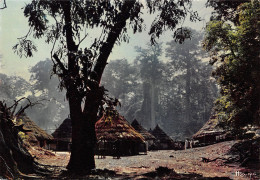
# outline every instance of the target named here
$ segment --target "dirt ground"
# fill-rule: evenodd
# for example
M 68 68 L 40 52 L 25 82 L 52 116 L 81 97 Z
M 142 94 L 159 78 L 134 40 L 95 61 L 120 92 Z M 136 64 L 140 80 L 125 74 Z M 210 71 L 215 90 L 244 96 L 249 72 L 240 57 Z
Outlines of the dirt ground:
M 123 157 L 119 159 L 113 159 L 113 157 L 108 156 L 104 159 L 100 159 L 96 156 L 95 158 L 96 162 L 96 169 L 105 169 L 112 170 L 119 174 L 129 177 L 131 180 L 131 177 L 137 177 L 140 175 L 153 171 L 160 166 L 175 170 L 175 172 L 183 174 L 189 174 L 193 173 L 202 175 L 204 177 L 227 177 L 231 179 L 250 179 L 250 172 L 251 174 L 251 179 L 258 179 L 256 175 L 254 175 L 260 172 L 256 170 L 250 170 L 239 167 L 237 164 L 224 164 L 224 159 L 228 159 L 230 156 L 225 154 L 236 141 L 228 141 L 204 147 L 196 148 L 185 150 L 181 150 L 177 151 L 171 150 L 149 151 L 147 155 L 143 155 Z M 42 152 L 38 154 L 34 152 L 36 158 L 38 162 L 46 165 L 50 165 L 64 170 L 69 160 L 70 154 L 67 152 L 58 152 L 51 154 Z M 209 162 L 202 162 L 202 157 L 211 160 L 216 159 L 215 161 Z

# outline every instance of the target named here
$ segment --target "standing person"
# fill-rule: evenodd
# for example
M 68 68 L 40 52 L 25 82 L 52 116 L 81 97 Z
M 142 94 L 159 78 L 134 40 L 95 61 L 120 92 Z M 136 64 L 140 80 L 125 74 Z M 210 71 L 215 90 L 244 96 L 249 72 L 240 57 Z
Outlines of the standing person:
M 106 140 L 103 139 L 99 140 L 98 145 L 98 147 L 99 153 L 101 157 L 101 159 L 105 159 L 105 154 L 104 156 L 105 152 L 105 141 Z
M 116 142 L 115 140 L 113 143 L 113 148 L 112 146 L 113 152 L 113 159 L 115 159 L 117 155 Z
M 190 148 L 193 148 L 193 140 L 191 140 L 190 143 Z
M 120 159 L 120 152 L 121 154 L 120 149 L 120 140 L 116 140 L 116 155 L 117 159 Z
M 185 151 L 188 147 L 188 140 L 186 138 L 185 143 Z

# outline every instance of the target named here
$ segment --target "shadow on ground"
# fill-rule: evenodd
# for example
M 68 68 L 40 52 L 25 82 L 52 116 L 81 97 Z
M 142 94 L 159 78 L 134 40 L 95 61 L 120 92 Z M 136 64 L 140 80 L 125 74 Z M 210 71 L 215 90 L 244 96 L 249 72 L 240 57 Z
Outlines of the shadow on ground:
M 191 174 L 180 174 L 176 173 L 173 169 L 170 169 L 166 167 L 162 167 L 160 166 L 154 171 L 153 171 L 139 175 L 134 174 L 136 173 L 124 174 L 116 174 L 116 172 L 111 170 L 105 169 L 104 170 L 98 169 L 94 170 L 88 175 L 83 176 L 81 175 L 71 174 L 67 171 L 63 171 L 62 173 L 55 177 L 51 176 L 52 177 L 44 177 L 48 179 L 50 178 L 55 179 L 78 179 L 101 180 L 105 179 L 126 180 L 152 180 L 156 179 L 165 180 L 171 179 L 172 180 L 176 179 L 197 180 L 211 180 L 215 179 L 228 180 L 231 178 L 225 177 L 213 177 L 215 178 L 203 177 L 202 175 L 193 173 Z

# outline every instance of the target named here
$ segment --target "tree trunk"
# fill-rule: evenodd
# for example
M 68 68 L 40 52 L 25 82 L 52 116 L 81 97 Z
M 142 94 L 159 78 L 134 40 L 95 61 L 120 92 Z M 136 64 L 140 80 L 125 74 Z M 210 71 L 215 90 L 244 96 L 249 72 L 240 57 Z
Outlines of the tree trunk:
M 190 123 L 191 119 L 191 109 L 190 94 L 190 89 L 191 73 L 190 74 L 191 69 L 190 58 L 189 56 L 186 60 L 187 61 L 186 68 L 186 87 L 185 102 L 186 107 L 185 116 L 186 118 L 185 119 L 186 123 Z
M 150 83 L 144 82 L 143 83 L 143 96 L 142 111 L 141 109 L 143 120 L 143 124 L 142 124 L 145 128 L 150 129 L 151 127 L 151 87 Z
M 84 173 L 94 168 L 95 164 L 93 160 L 94 158 L 93 154 L 89 152 L 91 152 L 92 148 L 88 148 L 88 149 L 85 148 L 88 140 L 88 137 L 85 136 L 85 134 L 88 130 L 88 127 L 85 127 L 85 123 L 84 122 L 88 120 L 84 118 L 81 108 L 81 101 L 77 102 L 73 97 L 69 98 L 70 117 L 72 121 L 72 144 L 71 155 L 69 163 L 67 167 L 68 170 L 73 172 L 80 173 Z M 83 140 L 83 135 L 87 139 Z
M 155 118 L 155 85 L 154 80 L 152 80 L 151 85 L 151 98 L 150 96 L 151 100 L 151 110 L 150 108 L 151 112 L 150 112 L 151 114 L 151 128 L 154 129 L 156 125 Z
M 70 115 L 72 122 L 72 144 L 71 155 L 69 163 L 67 169 L 72 172 L 85 174 L 90 172 L 91 169 L 95 168 L 94 153 L 95 142 L 92 140 L 95 135 L 95 126 L 96 116 L 97 110 L 92 113 L 83 113 L 81 105 L 82 101 L 82 96 L 78 93 L 78 88 L 75 82 L 79 73 L 78 67 L 77 67 L 74 54 L 69 52 L 68 57 L 68 71 L 70 74 L 70 79 L 66 80 L 66 86 L 69 102 Z M 70 52 L 76 52 L 78 47 L 74 44 L 73 35 L 71 24 L 71 5 L 70 1 L 63 1 L 62 5 L 65 17 L 65 25 L 67 26 L 66 31 L 66 37 L 67 47 Z M 86 102 L 92 105 L 92 101 L 88 101 L 86 96 Z M 95 114 L 93 117 L 93 113 Z

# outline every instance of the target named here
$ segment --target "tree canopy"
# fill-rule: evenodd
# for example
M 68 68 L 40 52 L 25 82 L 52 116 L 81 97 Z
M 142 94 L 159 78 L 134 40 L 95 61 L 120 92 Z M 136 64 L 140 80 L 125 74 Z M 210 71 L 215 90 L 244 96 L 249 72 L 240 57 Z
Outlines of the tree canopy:
M 216 108 L 218 117 L 227 128 L 242 131 L 244 126 L 256 124 L 259 125 L 260 119 L 259 111 L 260 105 L 260 78 L 260 70 L 259 48 L 260 42 L 259 34 L 260 32 L 260 25 L 259 21 L 260 13 L 260 6 L 259 1 L 253 1 L 239 5 L 238 10 L 236 10 L 239 16 L 237 27 L 229 23 L 219 20 L 215 20 L 208 23 L 206 36 L 204 40 L 204 48 L 211 52 L 211 64 L 217 64 L 217 67 L 213 73 L 213 74 L 220 86 L 222 95 L 216 102 Z

